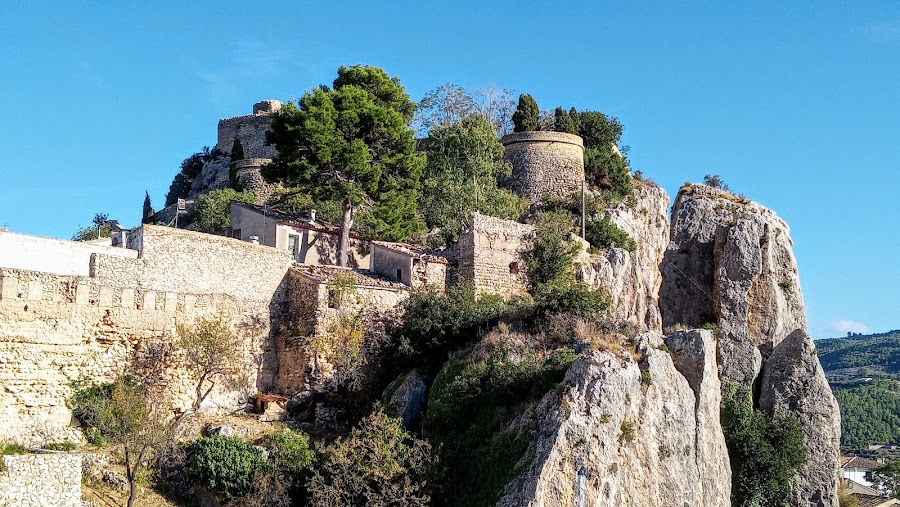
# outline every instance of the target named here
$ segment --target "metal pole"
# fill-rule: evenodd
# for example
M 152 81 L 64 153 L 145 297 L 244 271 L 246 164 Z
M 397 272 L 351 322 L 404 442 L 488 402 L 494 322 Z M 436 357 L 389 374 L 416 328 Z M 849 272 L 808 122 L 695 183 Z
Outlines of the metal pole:
M 581 219 L 582 231 L 582 238 L 586 240 L 586 221 L 585 216 L 586 218 L 585 207 L 585 181 L 583 177 L 581 188 L 581 209 L 582 215 Z

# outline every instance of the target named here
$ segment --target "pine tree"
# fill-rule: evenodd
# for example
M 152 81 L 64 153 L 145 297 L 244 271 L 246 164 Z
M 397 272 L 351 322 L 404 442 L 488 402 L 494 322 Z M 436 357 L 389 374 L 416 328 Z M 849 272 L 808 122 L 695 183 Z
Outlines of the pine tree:
M 561 107 L 557 107 L 554 111 L 554 123 L 556 132 L 561 132 L 573 134 L 577 133 L 577 130 L 571 116 Z
M 149 195 L 149 193 L 145 191 L 145 197 L 143 205 L 142 224 L 148 224 L 153 223 L 155 213 L 152 207 L 151 201 Z
M 368 208 L 376 238 L 394 241 L 403 240 L 422 225 L 416 214 L 416 203 L 425 157 L 415 151 L 416 141 L 408 124 L 416 108 L 397 78 L 393 78 L 380 68 L 358 65 L 351 67 L 341 67 L 332 88 L 318 87 L 306 92 L 297 105 L 288 104 L 272 117 L 271 128 L 266 139 L 277 148 L 278 154 L 272 163 L 262 167 L 262 176 L 269 181 L 299 187 L 317 199 L 341 202 L 343 209 L 338 250 L 338 265 L 347 266 L 351 225 L 357 210 Z

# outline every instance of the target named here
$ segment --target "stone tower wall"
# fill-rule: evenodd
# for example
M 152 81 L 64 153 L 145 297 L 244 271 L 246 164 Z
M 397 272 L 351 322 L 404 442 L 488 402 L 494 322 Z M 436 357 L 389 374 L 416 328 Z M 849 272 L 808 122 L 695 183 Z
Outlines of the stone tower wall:
M 278 186 L 267 182 L 263 178 L 260 171 L 262 166 L 271 162 L 271 159 L 265 158 L 249 158 L 235 162 L 236 176 L 238 183 L 244 190 L 252 192 L 257 198 L 259 202 L 265 202 Z
M 571 134 L 548 131 L 517 132 L 504 136 L 501 141 L 505 149 L 505 159 L 512 164 L 512 176 L 509 182 L 510 188 L 519 195 L 537 201 L 548 195 L 562 197 L 580 189 L 584 175 L 584 146 L 581 137 Z

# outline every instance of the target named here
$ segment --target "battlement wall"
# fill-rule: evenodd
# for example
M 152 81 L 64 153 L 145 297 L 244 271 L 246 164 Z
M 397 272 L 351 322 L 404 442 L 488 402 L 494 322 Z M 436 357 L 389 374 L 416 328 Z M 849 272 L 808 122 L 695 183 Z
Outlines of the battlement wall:
M 512 176 L 508 183 L 511 189 L 520 196 L 527 197 L 533 201 L 539 201 L 546 195 L 564 197 L 580 188 L 584 177 L 584 146 L 582 138 L 576 135 L 559 132 L 545 131 L 532 131 L 508 134 L 501 139 L 505 151 L 504 158 L 512 164 Z
M 277 368 L 272 330 L 287 320 L 287 272 L 293 261 L 288 252 L 217 236 L 162 227 L 144 225 L 130 240 L 137 258 L 93 253 L 90 258 L 88 275 L 68 275 L 2 267 L 0 273 L 0 439 L 34 444 L 78 438 L 75 430 L 67 426 L 72 416 L 65 403 L 73 380 L 83 376 L 106 382 L 127 371 L 154 382 L 174 411 L 190 406 L 192 384 L 172 346 L 178 324 L 192 325 L 199 316 L 225 319 L 242 339 L 242 370 L 247 378 L 235 389 L 217 389 L 209 400 L 210 406 L 231 409 L 242 406 L 248 392 L 271 390 Z

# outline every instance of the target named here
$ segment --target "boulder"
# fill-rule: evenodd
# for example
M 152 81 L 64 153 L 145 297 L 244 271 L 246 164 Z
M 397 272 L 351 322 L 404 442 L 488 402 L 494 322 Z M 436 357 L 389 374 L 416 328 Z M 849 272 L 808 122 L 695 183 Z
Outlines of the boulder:
M 787 415 L 797 418 L 801 424 L 808 453 L 807 462 L 794 481 L 791 502 L 791 506 L 834 507 L 838 505 L 838 483 L 840 432 L 840 412 L 818 359 L 814 342 L 804 330 L 796 330 L 775 347 L 771 355 L 764 363 L 760 388 L 760 408 L 769 414 L 778 415 Z
M 401 418 L 404 426 L 407 430 L 416 429 L 421 421 L 427 402 L 428 387 L 423 376 L 414 370 L 397 378 L 384 392 L 383 399 L 389 414 Z

